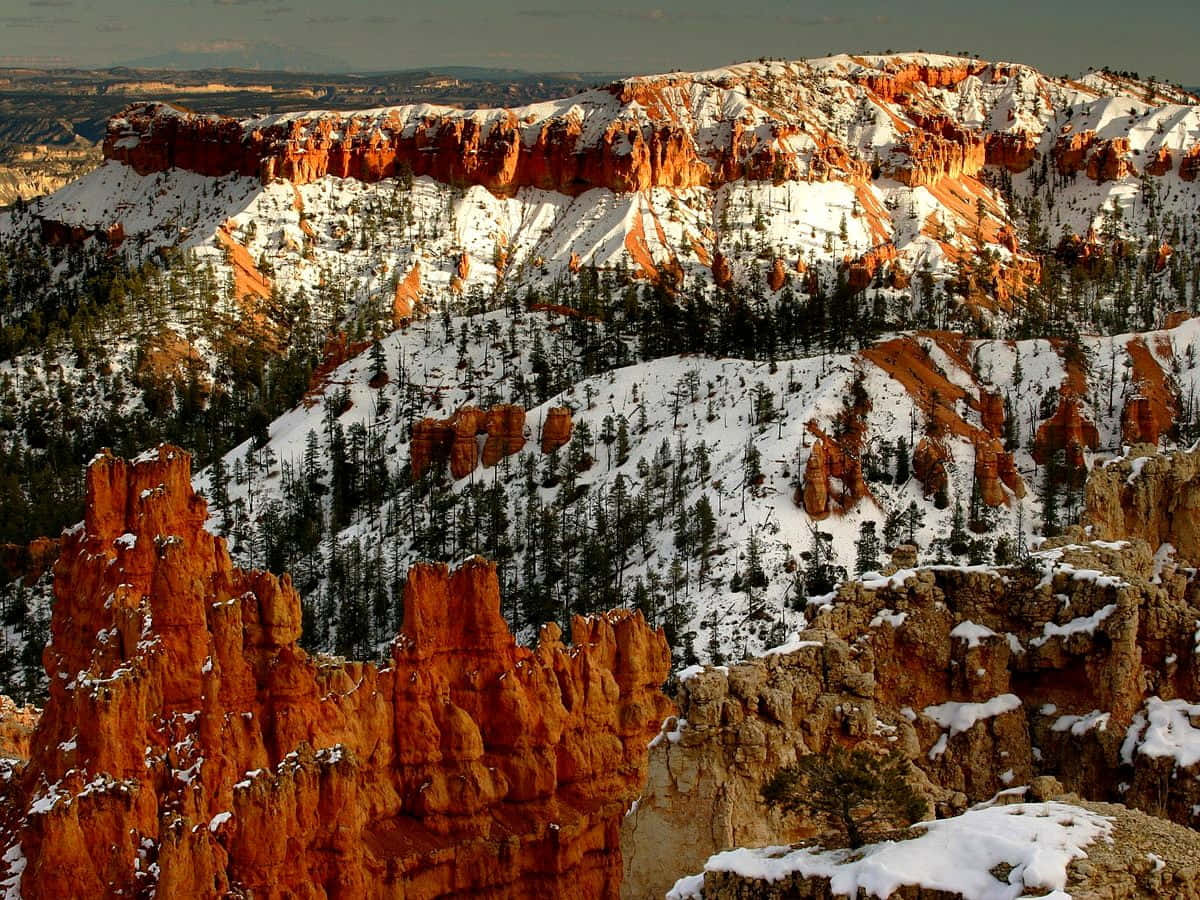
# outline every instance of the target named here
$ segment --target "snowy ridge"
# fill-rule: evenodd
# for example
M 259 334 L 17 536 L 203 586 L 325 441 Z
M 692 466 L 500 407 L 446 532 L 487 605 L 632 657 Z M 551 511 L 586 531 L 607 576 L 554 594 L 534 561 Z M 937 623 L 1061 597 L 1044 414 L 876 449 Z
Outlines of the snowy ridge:
M 1057 186 L 1050 232 L 1086 235 L 1102 230 L 1108 210 L 1121 209 L 1119 229 L 1136 239 L 1159 239 L 1163 217 L 1192 218 L 1197 208 L 1195 187 L 1180 178 L 1181 156 L 1200 144 L 1200 106 L 1175 103 L 1092 76 L 1079 82 L 1050 78 L 1026 66 L 924 54 L 899 54 L 885 57 L 840 56 L 811 61 L 746 63 L 698 73 L 638 77 L 573 97 L 511 109 L 458 110 L 420 105 L 343 114 L 318 111 L 248 120 L 240 125 L 243 136 L 290 123 L 300 130 L 290 140 L 302 148 L 309 130 L 353 122 L 354 132 L 407 133 L 432 120 L 474 123 L 485 137 L 498 123 L 517 123 L 526 146 L 552 121 L 580 127 L 577 150 L 612 138 L 616 155 L 630 151 L 622 128 L 674 128 L 710 174 L 648 191 L 639 199 L 596 188 L 574 198 L 525 186 L 502 200 L 476 184 L 463 190 L 422 177 L 393 217 L 368 214 L 372 207 L 395 207 L 398 187 L 393 177 L 368 185 L 327 176 L 309 184 L 255 184 L 255 178 L 211 179 L 174 169 L 144 178 L 111 163 L 37 205 L 37 218 L 73 227 L 124 230 L 126 253 L 141 258 L 157 247 L 193 247 L 222 267 L 210 244 L 219 225 L 258 223 L 255 235 L 240 235 L 254 260 L 267 260 L 286 290 L 311 289 L 325 270 L 356 285 L 355 303 L 388 296 L 393 277 L 421 262 L 423 295 L 430 306 L 460 304 L 463 291 L 490 294 L 501 285 L 544 291 L 582 266 L 627 270 L 636 277 L 657 281 L 665 268 L 681 272 L 685 281 L 713 285 L 711 263 L 718 250 L 731 262 L 735 286 L 760 285 L 773 259 L 783 260 L 793 291 L 803 286 L 797 267 L 817 272 L 827 286 L 846 263 L 879 246 L 895 246 L 900 269 L 912 276 L 927 269 L 938 281 L 956 274 L 959 255 L 975 252 L 981 224 L 983 243 L 1006 267 L 1026 258 L 1005 234 L 1021 234 L 1017 203 L 1045 195 L 1045 171 L 1038 163 L 1011 175 L 1011 193 L 995 190 L 1001 167 L 967 162 L 905 184 L 909 136 L 930 120 L 953 122 L 966 133 L 1010 135 L 1032 140 L 1030 160 L 1047 163 L 1064 134 L 1125 139 L 1134 172 L 1100 184 L 1074 175 Z M 1148 221 L 1138 174 L 1160 151 L 1172 155 L 1173 169 L 1155 180 L 1158 212 Z M 779 162 L 774 173 L 745 179 L 720 174 L 731 159 L 741 164 L 764 155 Z M 472 263 L 461 290 L 450 286 L 455 266 L 464 252 Z M 831 147 L 846 157 L 826 173 L 823 160 Z M 0 213 L 0 236 L 21 225 Z M 364 248 L 357 239 L 364 228 L 380 234 Z

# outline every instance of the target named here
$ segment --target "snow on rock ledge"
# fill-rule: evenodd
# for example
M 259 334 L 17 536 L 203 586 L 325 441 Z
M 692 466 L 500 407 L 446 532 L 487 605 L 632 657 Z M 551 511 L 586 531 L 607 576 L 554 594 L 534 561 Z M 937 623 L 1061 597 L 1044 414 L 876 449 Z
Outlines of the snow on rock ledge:
M 860 851 L 775 847 L 733 850 L 711 856 L 703 874 L 682 878 L 668 894 L 669 900 L 722 897 L 721 885 L 729 882 L 709 873 L 724 873 L 741 879 L 773 883 L 797 879 L 826 879 L 835 895 L 889 897 L 903 886 L 915 886 L 981 900 L 1014 900 L 1030 891 L 1063 891 L 1067 885 L 1068 868 L 1073 861 L 1088 857 L 1085 848 L 1110 836 L 1111 820 L 1087 809 L 1059 802 L 1008 805 L 974 810 L 949 819 L 918 823 L 915 837 L 869 845 Z M 1007 877 L 999 878 L 995 872 L 1008 868 Z

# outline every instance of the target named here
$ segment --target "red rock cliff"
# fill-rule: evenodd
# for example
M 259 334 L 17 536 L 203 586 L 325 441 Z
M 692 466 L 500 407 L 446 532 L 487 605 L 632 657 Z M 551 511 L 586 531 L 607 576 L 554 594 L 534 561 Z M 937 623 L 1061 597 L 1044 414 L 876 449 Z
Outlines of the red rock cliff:
M 32 740 L 30 763 L 1 789 L 0 828 L 5 847 L 19 843 L 25 864 L 19 887 L 25 899 L 61 897 L 67 884 L 76 896 L 263 897 L 617 897 L 620 879 L 619 823 L 645 779 L 646 745 L 671 707 L 659 689 L 670 667 L 666 640 L 637 614 L 621 611 L 573 622 L 573 647 L 564 647 L 557 626 L 545 625 L 536 650 L 517 646 L 500 615 L 496 569 L 478 558 L 451 572 L 443 566 L 414 566 L 405 588 L 405 626 L 393 644 L 388 667 L 311 657 L 298 647 L 301 605 L 289 578 L 233 568 L 223 541 L 205 532 L 206 505 L 191 489 L 189 456 L 164 446 L 131 464 L 104 454 L 88 468 L 86 522 L 66 537 L 58 566 L 51 644 L 45 654 L 51 694 Z
M 316 119 L 286 118 L 260 127 L 231 118 L 193 114 L 165 104 L 142 104 L 128 108 L 110 122 L 104 145 L 105 158 L 121 161 L 143 174 L 176 167 L 211 176 L 237 174 L 269 180 L 279 177 L 301 185 L 328 175 L 374 182 L 406 170 L 447 183 L 482 185 L 498 195 L 510 195 L 522 187 L 537 187 L 577 195 L 596 186 L 624 192 L 660 187 L 679 188 L 708 183 L 711 170 L 697 156 L 692 136 L 679 125 L 668 123 L 647 125 L 616 117 L 595 140 L 585 139 L 580 120 L 566 116 L 545 119 L 533 136 L 512 111 L 502 110 L 486 121 L 450 110 L 402 120 L 400 110 L 391 110 L 383 117 L 324 115 Z

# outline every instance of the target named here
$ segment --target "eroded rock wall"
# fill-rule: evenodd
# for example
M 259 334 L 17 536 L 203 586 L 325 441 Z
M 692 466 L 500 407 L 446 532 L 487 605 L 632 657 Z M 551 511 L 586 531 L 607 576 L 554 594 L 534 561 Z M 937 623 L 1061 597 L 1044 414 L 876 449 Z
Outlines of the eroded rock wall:
M 206 505 L 191 489 L 189 456 L 166 446 L 131 463 L 103 454 L 88 467 L 86 521 L 65 537 L 56 572 L 52 642 L 45 654 L 51 694 L 30 743 L 28 762 L 5 781 L 0 826 L 9 871 L 28 900 L 61 896 L 66 883 L 80 896 L 265 897 L 614 897 L 620 880 L 619 822 L 645 778 L 646 745 L 671 707 L 660 690 L 671 660 L 664 637 L 627 610 L 573 621 L 571 647 L 555 625 L 544 626 L 536 649 L 517 646 L 501 615 L 494 566 L 477 558 L 451 572 L 444 566 L 416 565 L 406 581 L 404 626 L 385 666 L 310 656 L 298 647 L 301 605 L 289 578 L 234 568 L 223 541 L 205 532 Z
M 679 712 L 652 748 L 647 789 L 624 824 L 625 897 L 656 896 L 687 871 L 700 871 L 709 854 L 732 847 L 774 845 L 816 835 L 817 823 L 766 809 L 758 791 L 780 766 L 837 744 L 897 748 L 911 758 L 932 810 L 944 816 L 1047 773 L 1084 798 L 1123 803 L 1188 825 L 1200 796 L 1200 767 L 1152 746 L 1169 722 L 1186 731 L 1188 699 L 1200 698 L 1200 667 L 1194 645 L 1200 607 L 1186 573 L 1157 561 L 1144 541 L 1086 543 L 1082 532 L 1034 557 L 1027 566 L 1004 569 L 948 567 L 901 571 L 890 577 L 843 585 L 833 599 L 808 609 L 809 626 L 776 654 L 734 665 L 686 672 L 679 688 Z

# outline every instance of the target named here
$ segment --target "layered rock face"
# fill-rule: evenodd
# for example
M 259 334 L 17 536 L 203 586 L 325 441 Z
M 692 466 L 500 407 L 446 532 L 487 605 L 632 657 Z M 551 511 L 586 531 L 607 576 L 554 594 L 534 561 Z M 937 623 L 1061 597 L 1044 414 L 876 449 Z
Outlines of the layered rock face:
M 541 451 L 546 454 L 554 452 L 569 442 L 573 428 L 573 423 L 569 407 L 553 407 L 548 410 L 547 415 L 542 427 L 541 444 Z
M 1095 449 L 1099 442 L 1098 430 L 1095 424 L 1083 417 L 1078 398 L 1065 392 L 1055 413 L 1039 425 L 1033 449 L 1034 458 L 1041 464 L 1045 464 L 1057 451 L 1064 451 L 1067 464 L 1077 469 L 1085 465 L 1084 449 Z
M 1200 562 L 1200 453 L 1179 451 L 1157 456 L 1150 447 L 1141 447 L 1132 458 L 1118 460 L 1092 470 L 1088 480 L 1083 521 L 1095 537 L 1108 540 L 1140 539 L 1155 548 L 1170 543 L 1180 559 L 1193 563 Z
M 713 173 L 698 157 L 690 134 L 679 126 L 666 123 L 646 128 L 636 121 L 614 118 L 595 140 L 585 134 L 581 121 L 566 116 L 546 119 L 532 136 L 516 112 L 505 110 L 486 122 L 446 110 L 419 114 L 415 108 L 390 109 L 381 120 L 365 116 L 326 116 L 313 120 L 292 117 L 262 125 L 229 118 L 194 115 L 164 104 L 146 104 L 129 108 L 111 123 L 104 145 L 105 158 L 120 160 L 142 174 L 178 167 L 209 176 L 232 174 L 259 177 L 265 182 L 277 177 L 302 185 L 329 175 L 373 183 L 406 170 L 447 183 L 481 185 L 498 194 L 511 195 L 522 187 L 536 187 L 576 195 L 597 186 L 622 193 L 660 187 L 680 188 L 709 183 Z
M 38 719 L 39 710 L 32 706 L 19 706 L 6 696 L 0 694 L 0 759 L 17 760 L 27 759 L 29 755 L 31 738 Z
M 458 479 L 465 477 L 476 469 L 481 457 L 477 436 L 486 435 L 482 452 L 482 462 L 485 467 L 493 466 L 503 458 L 521 450 L 524 445 L 525 410 L 518 405 L 497 404 L 486 412 L 474 406 L 464 406 L 447 419 L 441 420 L 426 418 L 414 424 L 412 429 L 411 466 L 413 479 L 418 478 L 433 466 L 449 464 L 452 477 Z
M 884 57 L 844 57 L 807 63 L 738 66 L 706 73 L 631 78 L 569 100 L 523 108 L 468 111 L 422 105 L 359 113 L 319 113 L 244 120 L 197 114 L 166 103 L 134 104 L 111 120 L 103 147 L 105 158 L 121 161 L 143 174 L 176 167 L 215 177 L 230 174 L 307 183 L 328 175 L 372 182 L 407 172 L 458 185 L 480 185 L 502 196 L 530 186 L 575 195 L 596 187 L 620 192 L 714 186 L 745 178 L 778 182 L 793 179 L 866 181 L 872 174 L 867 158 L 816 113 L 819 97 L 845 92 L 908 118 L 897 130 L 886 172 L 905 184 L 931 186 L 944 179 L 973 178 L 986 163 L 1019 172 L 1032 166 L 1045 137 L 1061 174 L 1083 171 L 1099 182 L 1135 173 L 1124 138 L 1099 140 L 1094 130 L 1048 135 L 1049 121 L 1025 113 L 984 129 L 958 120 L 955 107 L 935 100 L 941 94 L 967 90 L 967 82 L 1002 95 L 1036 93 L 1039 102 L 1057 100 L 1069 90 L 1088 98 L 1082 84 L 1050 80 L 1024 67 L 962 59 L 902 55 Z M 759 108 L 741 115 L 737 108 L 765 93 L 771 98 Z M 1157 147 L 1146 173 L 1165 174 Z M 719 128 L 709 121 L 714 109 L 724 110 Z
M 233 568 L 223 541 L 205 532 L 206 505 L 191 489 L 189 457 L 164 446 L 131 464 L 102 454 L 88 470 L 86 520 L 66 537 L 56 572 L 56 602 L 46 662 L 51 694 L 31 742 L 28 763 L 5 782 L 1 826 L 9 876 L 25 898 L 61 897 L 66 884 L 79 896 L 438 897 L 615 897 L 620 878 L 619 822 L 644 780 L 647 742 L 671 707 L 659 689 L 670 667 L 667 643 L 636 614 L 623 611 L 573 621 L 573 647 L 564 647 L 558 626 L 545 625 L 536 649 L 517 647 L 501 616 L 495 567 L 477 558 L 451 573 L 445 566 L 419 565 L 407 577 L 404 622 L 386 667 L 310 656 L 298 647 L 301 604 L 288 578 Z
M 623 829 L 627 897 L 657 896 L 683 871 L 700 871 L 708 855 L 729 847 L 775 845 L 819 834 L 818 824 L 766 808 L 758 791 L 769 776 L 801 755 L 859 743 L 901 750 L 917 767 L 917 782 L 939 816 L 954 814 L 1005 789 L 1050 774 L 1084 798 L 1118 802 L 1189 825 L 1200 794 L 1200 765 L 1183 749 L 1199 738 L 1200 679 L 1194 634 L 1200 610 L 1193 585 L 1182 571 L 1155 558 L 1147 544 L 1135 538 L 1131 543 L 1063 543 L 1034 557 L 1029 566 L 997 570 L 949 567 L 901 572 L 866 583 L 849 582 L 826 604 L 806 610 L 811 625 L 772 655 L 731 666 L 685 671 L 679 691 L 679 711 L 652 750 L 647 788 Z M 1129 466 L 1112 474 L 1117 482 L 1129 476 Z

